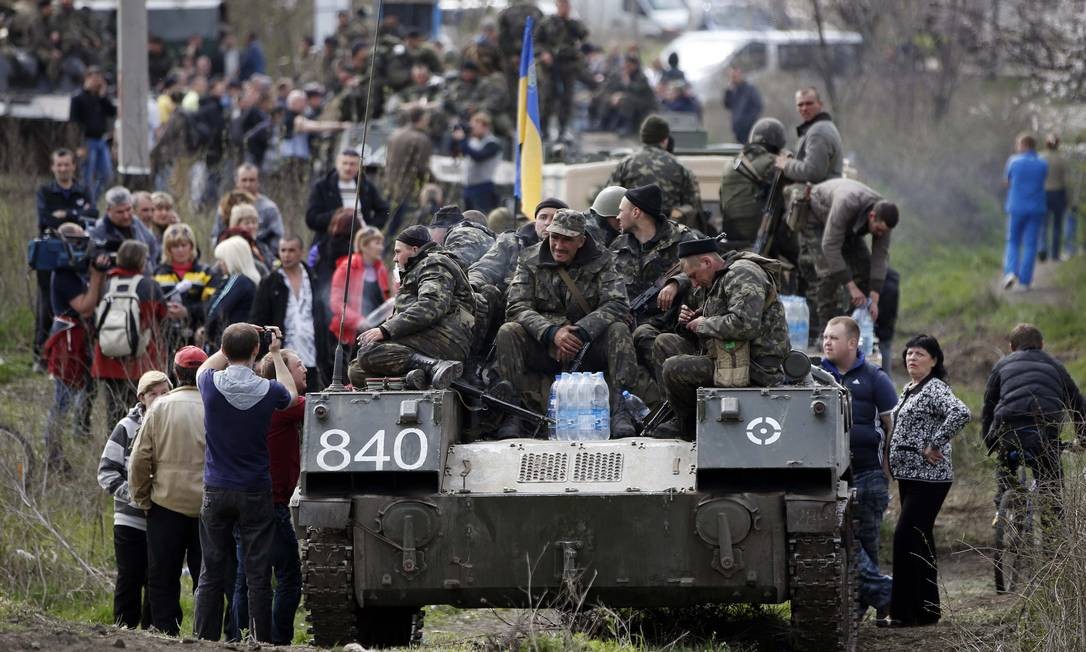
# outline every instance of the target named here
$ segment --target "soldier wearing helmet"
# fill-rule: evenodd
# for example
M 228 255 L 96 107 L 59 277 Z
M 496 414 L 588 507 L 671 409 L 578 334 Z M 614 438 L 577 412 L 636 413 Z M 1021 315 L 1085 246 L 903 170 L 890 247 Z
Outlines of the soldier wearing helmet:
M 733 164 L 725 170 L 720 183 L 719 194 L 722 219 L 722 230 L 728 235 L 726 248 L 731 250 L 748 249 L 753 245 L 760 225 L 762 213 L 773 180 L 775 158 L 783 150 L 785 143 L 785 130 L 782 122 L 774 118 L 762 118 L 755 123 L 750 133 L 750 141 L 737 156 Z

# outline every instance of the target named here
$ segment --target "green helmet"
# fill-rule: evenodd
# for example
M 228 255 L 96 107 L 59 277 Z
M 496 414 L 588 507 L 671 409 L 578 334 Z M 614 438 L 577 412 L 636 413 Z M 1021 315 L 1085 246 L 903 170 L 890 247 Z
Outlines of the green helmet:
M 616 217 L 619 212 L 619 206 L 622 199 L 625 196 L 627 189 L 620 186 L 609 186 L 600 191 L 597 195 L 591 207 L 594 212 L 603 217 Z
M 767 117 L 759 120 L 755 123 L 751 130 L 748 143 L 761 145 L 770 151 L 775 153 L 783 149 L 786 143 L 785 129 L 782 122 L 774 118 Z

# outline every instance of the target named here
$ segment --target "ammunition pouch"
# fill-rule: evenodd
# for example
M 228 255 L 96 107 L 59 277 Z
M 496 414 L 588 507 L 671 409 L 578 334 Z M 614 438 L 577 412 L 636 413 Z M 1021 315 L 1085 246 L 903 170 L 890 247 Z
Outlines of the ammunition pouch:
M 715 387 L 726 388 L 750 387 L 750 341 L 722 341 L 713 337 L 708 343 L 709 356 L 714 362 L 713 383 Z
M 785 190 L 788 208 L 785 221 L 790 230 L 794 233 L 800 233 L 805 227 L 810 211 L 810 200 L 811 184 L 794 185 Z

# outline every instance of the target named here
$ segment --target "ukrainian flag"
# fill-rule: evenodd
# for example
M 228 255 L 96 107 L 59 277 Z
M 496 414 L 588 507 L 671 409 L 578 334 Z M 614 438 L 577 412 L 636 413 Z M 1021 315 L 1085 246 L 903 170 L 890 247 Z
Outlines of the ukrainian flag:
M 515 196 L 520 200 L 520 210 L 529 216 L 534 208 L 542 199 L 542 181 L 543 149 L 540 122 L 537 77 L 534 59 L 532 34 L 533 24 L 532 18 L 528 17 L 525 26 L 520 64 L 518 92 Z

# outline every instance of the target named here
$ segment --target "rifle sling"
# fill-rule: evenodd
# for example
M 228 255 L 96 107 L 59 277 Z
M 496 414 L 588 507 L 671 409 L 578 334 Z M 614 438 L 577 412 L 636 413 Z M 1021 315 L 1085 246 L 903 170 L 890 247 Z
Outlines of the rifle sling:
M 579 288 L 566 269 L 560 266 L 556 268 L 560 277 L 566 285 L 579 308 L 583 311 L 586 317 L 592 310 Z

